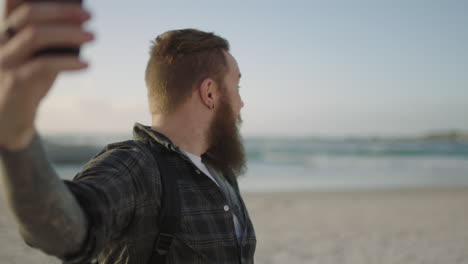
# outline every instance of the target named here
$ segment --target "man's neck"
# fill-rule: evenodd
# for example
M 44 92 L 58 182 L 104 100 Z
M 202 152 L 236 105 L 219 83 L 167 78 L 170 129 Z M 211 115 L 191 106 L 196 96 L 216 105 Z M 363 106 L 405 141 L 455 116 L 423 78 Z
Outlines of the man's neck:
M 207 151 L 208 147 L 207 129 L 205 128 L 203 123 L 189 115 L 174 114 L 174 115 L 165 116 L 159 115 L 154 115 L 152 119 L 152 124 L 151 128 L 164 135 L 180 148 L 185 151 L 200 156 Z

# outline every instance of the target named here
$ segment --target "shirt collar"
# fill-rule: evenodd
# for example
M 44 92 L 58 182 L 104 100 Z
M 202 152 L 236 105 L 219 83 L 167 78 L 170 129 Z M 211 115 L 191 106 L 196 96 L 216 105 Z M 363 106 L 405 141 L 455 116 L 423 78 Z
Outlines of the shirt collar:
M 164 135 L 152 129 L 150 126 L 146 126 L 139 123 L 135 123 L 134 125 L 133 132 L 133 139 L 136 140 L 151 140 L 156 142 L 162 145 L 168 149 L 174 151 L 181 153 L 179 147 L 175 144 L 168 138 Z
M 179 153 L 185 160 L 190 160 L 185 153 L 183 153 L 181 149 L 168 138 L 164 135 L 154 130 L 150 126 L 146 126 L 139 123 L 135 123 L 133 130 L 133 140 L 150 140 L 160 144 L 172 151 Z M 218 172 L 214 167 L 210 166 L 210 162 L 218 159 L 213 154 L 208 151 L 202 155 L 202 161 L 205 165 Z

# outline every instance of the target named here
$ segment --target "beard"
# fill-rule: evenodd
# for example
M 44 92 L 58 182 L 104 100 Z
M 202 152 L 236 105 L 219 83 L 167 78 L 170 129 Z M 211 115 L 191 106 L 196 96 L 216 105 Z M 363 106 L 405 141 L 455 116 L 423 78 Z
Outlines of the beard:
M 241 117 L 236 118 L 234 114 L 230 103 L 226 95 L 222 95 L 220 106 L 215 114 L 214 118 L 209 129 L 208 134 L 210 141 L 210 147 L 207 152 L 203 155 L 206 161 L 215 169 L 221 171 L 223 175 L 228 178 L 236 178 L 244 174 L 246 170 L 246 160 L 243 142 L 239 131 L 242 123 Z

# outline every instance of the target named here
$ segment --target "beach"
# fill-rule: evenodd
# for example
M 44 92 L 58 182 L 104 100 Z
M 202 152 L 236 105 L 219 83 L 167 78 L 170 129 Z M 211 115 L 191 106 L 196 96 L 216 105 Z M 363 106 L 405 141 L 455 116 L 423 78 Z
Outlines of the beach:
M 335 264 L 341 263 L 359 264 L 370 263 L 375 264 L 400 263 L 415 264 L 442 263 L 447 264 L 468 263 L 468 189 L 402 190 L 346 192 L 250 194 L 247 198 L 253 220 L 255 221 L 258 240 L 256 263 L 283 263 L 294 264 L 298 263 Z
M 258 240 L 255 263 L 265 264 L 278 263 L 297 264 L 301 263 L 326 264 L 363 264 L 367 263 L 380 264 L 394 263 L 423 264 L 455 264 L 468 263 L 468 188 L 437 188 L 433 189 L 407 189 L 336 191 L 280 192 L 244 193 L 244 198 L 255 226 Z M 1 214 L 0 219 L 0 264 L 21 263 L 33 263 L 42 264 L 59 263 L 61 262 L 25 245 L 20 238 L 12 216 L 6 209 L 3 196 L 0 205 Z

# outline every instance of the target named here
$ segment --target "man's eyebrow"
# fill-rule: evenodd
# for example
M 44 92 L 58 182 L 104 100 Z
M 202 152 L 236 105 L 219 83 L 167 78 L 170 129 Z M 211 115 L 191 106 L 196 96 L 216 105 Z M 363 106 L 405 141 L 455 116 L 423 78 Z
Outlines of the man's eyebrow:
M 243 76 L 241 75 L 243 74 L 239 73 L 239 79 Z

